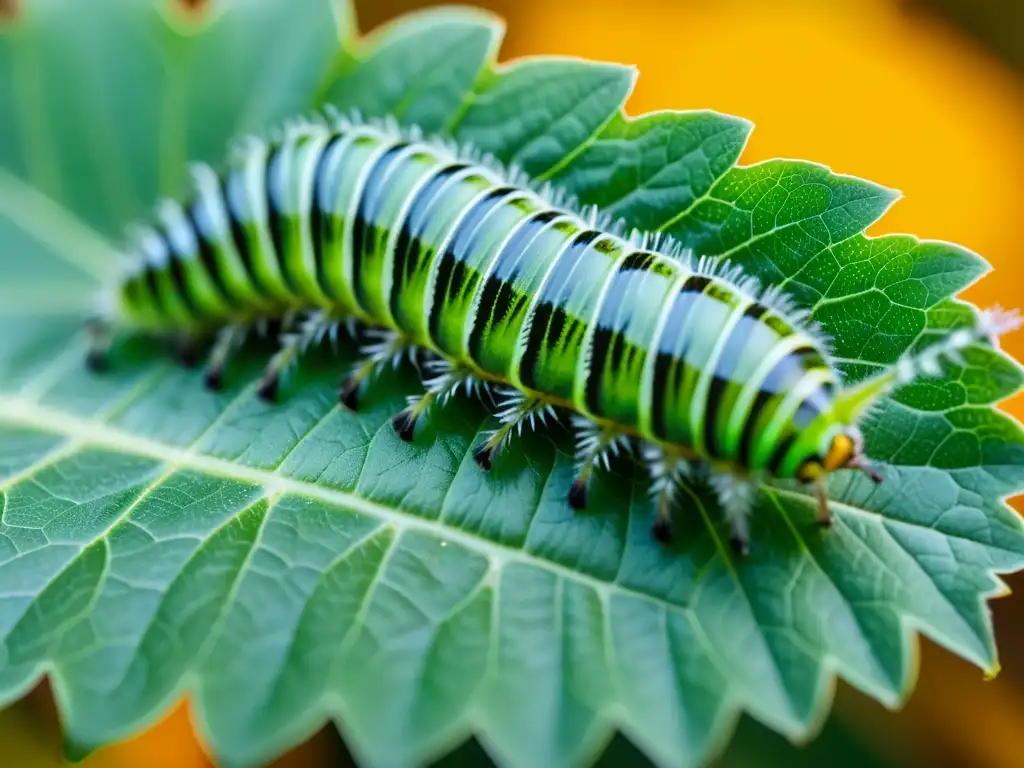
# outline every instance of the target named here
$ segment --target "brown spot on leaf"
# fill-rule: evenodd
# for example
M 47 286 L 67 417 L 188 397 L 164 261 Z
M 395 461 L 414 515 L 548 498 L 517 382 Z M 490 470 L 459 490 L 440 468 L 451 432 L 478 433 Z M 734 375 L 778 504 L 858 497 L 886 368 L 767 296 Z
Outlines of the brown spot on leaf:
M 211 0 L 170 0 L 172 6 L 174 10 L 192 19 L 196 19 L 202 16 L 209 8 L 211 4 Z
M 4 21 L 13 20 L 19 15 L 19 0 L 0 0 L 0 22 Z
M 215 0 L 163 0 L 164 8 L 169 19 L 178 27 L 180 31 L 187 32 L 203 26 L 212 10 Z

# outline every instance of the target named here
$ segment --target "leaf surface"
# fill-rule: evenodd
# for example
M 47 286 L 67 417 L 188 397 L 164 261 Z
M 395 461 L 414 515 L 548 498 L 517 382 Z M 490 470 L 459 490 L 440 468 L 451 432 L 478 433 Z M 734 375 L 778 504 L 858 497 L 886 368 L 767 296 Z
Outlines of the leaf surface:
M 315 107 L 319 99 L 452 134 L 644 229 L 664 231 L 701 254 L 725 255 L 769 282 L 783 283 L 835 339 L 835 355 L 851 380 L 867 375 L 940 331 L 972 322 L 973 310 L 953 297 L 986 270 L 978 256 L 951 244 L 862 234 L 896 199 L 892 191 L 805 162 L 780 161 L 737 167 L 750 123 L 713 112 L 661 113 L 627 120 L 620 111 L 634 80 L 629 68 L 564 59 L 538 59 L 493 67 L 500 27 L 487 16 L 452 10 L 415 15 L 342 50 L 354 36 L 350 12 L 319 1 L 222 3 L 202 17 L 168 15 L 165 4 L 102 0 L 85 12 L 69 0 L 25 0 L 25 14 L 0 34 L 0 112 L 20 117 L 0 126 L 0 314 L 11 331 L 0 336 L 0 700 L 14 699 L 50 673 L 71 745 L 82 751 L 126 736 L 154 719 L 184 691 L 193 695 L 206 741 L 230 764 L 265 762 L 333 718 L 367 765 L 415 764 L 446 751 L 472 731 L 504 766 L 574 764 L 594 758 L 617 727 L 661 765 L 699 764 L 723 744 L 742 710 L 793 738 L 807 738 L 824 715 L 835 673 L 890 706 L 907 696 L 914 667 L 913 628 L 988 670 L 997 664 L 986 598 L 1002 589 L 995 575 L 1024 565 L 1021 523 L 1002 500 L 1022 487 L 1024 443 L 1019 425 L 992 407 L 1023 384 L 1020 367 L 992 347 L 976 346 L 942 378 L 905 387 L 886 403 L 866 428 L 867 447 L 888 478 L 880 488 L 846 472 L 832 476 L 835 529 L 821 533 L 805 489 L 782 484 L 759 495 L 750 559 L 733 560 L 721 514 L 701 487 L 688 490 L 671 550 L 652 542 L 646 480 L 628 462 L 597 478 L 592 508 L 575 515 L 563 501 L 572 475 L 571 438 L 561 429 L 524 438 L 483 475 L 467 453 L 491 418 L 478 403 L 460 399 L 438 413 L 410 446 L 396 437 L 387 420 L 418 387 L 411 369 L 386 374 L 355 415 L 336 406 L 335 379 L 354 358 L 350 344 L 311 353 L 274 407 L 257 400 L 253 383 L 271 346 L 253 347 L 233 367 L 225 392 L 207 393 L 198 371 L 181 369 L 142 339 L 120 340 L 108 375 L 85 374 L 83 323 L 95 285 L 115 266 L 118 227 L 182 184 L 186 159 L 214 160 L 230 138 Z M 132 67 L 101 56 L 80 73 L 72 68 L 110 24 Z M 444 58 L 424 42 L 446 40 Z
M 456 120 L 463 111 L 476 81 L 495 57 L 503 32 L 501 23 L 491 16 L 462 9 L 443 8 L 406 16 L 387 28 L 380 30 L 360 44 L 345 72 L 333 82 L 327 93 L 327 101 L 348 112 L 358 110 L 364 117 L 393 118 L 403 125 L 416 126 L 428 135 L 442 132 Z

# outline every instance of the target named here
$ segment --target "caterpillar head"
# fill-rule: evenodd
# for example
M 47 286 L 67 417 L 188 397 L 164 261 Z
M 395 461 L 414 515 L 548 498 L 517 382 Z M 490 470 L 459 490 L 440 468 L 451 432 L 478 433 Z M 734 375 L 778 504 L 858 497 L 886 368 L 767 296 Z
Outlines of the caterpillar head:
M 884 375 L 842 390 L 837 395 L 830 410 L 822 415 L 809 431 L 814 451 L 798 466 L 796 476 L 805 482 L 816 482 L 829 473 L 842 469 L 858 469 L 877 481 L 879 477 L 870 467 L 863 450 L 864 442 L 862 433 L 858 425 L 867 413 L 892 387 L 891 377 Z
M 856 423 L 843 422 L 839 417 L 836 408 L 823 413 L 804 430 L 791 449 L 781 472 L 782 476 L 793 477 L 808 483 L 822 481 L 829 473 L 842 469 L 858 469 L 876 477 L 870 470 L 863 449 L 863 436 Z
M 863 437 L 857 425 L 838 425 L 825 434 L 821 449 L 803 461 L 797 471 L 797 477 L 804 482 L 815 482 L 832 472 L 842 469 L 860 469 L 875 478 L 875 474 L 869 469 L 863 450 Z
M 877 481 L 879 476 L 871 470 L 863 451 L 863 440 L 858 425 L 872 408 L 895 389 L 920 377 L 933 377 L 941 375 L 943 362 L 948 361 L 964 364 L 961 352 L 973 343 L 984 341 L 995 344 L 1000 335 L 1021 326 L 1019 313 L 995 309 L 983 311 L 975 327 L 958 329 L 949 333 L 945 338 L 921 351 L 907 353 L 887 369 L 855 384 L 844 387 L 837 393 L 830 410 L 812 423 L 798 443 L 795 455 L 787 465 L 788 473 L 806 482 L 820 482 L 828 473 L 845 468 L 861 470 Z

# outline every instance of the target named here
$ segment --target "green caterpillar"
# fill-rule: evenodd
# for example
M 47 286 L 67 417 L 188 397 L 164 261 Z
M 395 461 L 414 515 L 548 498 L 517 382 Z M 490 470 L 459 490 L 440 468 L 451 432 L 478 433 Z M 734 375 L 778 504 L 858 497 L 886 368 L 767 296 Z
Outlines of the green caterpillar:
M 827 338 L 787 298 L 726 264 L 693 257 L 672 242 L 625 232 L 621 226 L 473 153 L 390 125 L 331 115 L 329 119 L 296 122 L 270 142 L 251 138 L 236 148 L 221 175 L 205 165 L 194 168 L 195 193 L 187 204 L 169 201 L 160 204 L 154 224 L 135 229 L 126 269 L 93 327 L 92 367 L 101 367 L 116 326 L 181 339 L 184 349 L 215 335 L 206 376 L 209 387 L 220 387 L 226 361 L 250 327 L 269 318 L 282 322 L 281 345 L 257 387 L 262 398 L 274 400 L 283 373 L 304 349 L 344 323 L 366 327 L 365 358 L 341 381 L 340 402 L 355 409 L 360 391 L 379 369 L 406 356 L 425 352 L 426 390 L 392 420 L 402 439 L 412 440 L 417 419 L 461 389 L 497 394 L 499 424 L 473 451 L 483 469 L 515 434 L 568 409 L 578 432 L 578 470 L 567 496 L 573 508 L 583 508 L 591 473 L 617 453 L 637 444 L 651 472 L 658 509 L 652 532 L 667 541 L 671 508 L 680 480 L 703 477 L 716 494 L 731 524 L 733 547 L 746 553 L 749 516 L 757 483 L 791 477 L 817 486 L 819 523 L 831 522 L 823 479 L 840 468 L 859 469 L 880 480 L 863 455 L 857 423 L 876 400 L 919 375 L 936 373 L 939 361 L 978 339 L 995 335 L 1016 320 L 998 313 L 857 386 L 845 387 L 829 355 Z

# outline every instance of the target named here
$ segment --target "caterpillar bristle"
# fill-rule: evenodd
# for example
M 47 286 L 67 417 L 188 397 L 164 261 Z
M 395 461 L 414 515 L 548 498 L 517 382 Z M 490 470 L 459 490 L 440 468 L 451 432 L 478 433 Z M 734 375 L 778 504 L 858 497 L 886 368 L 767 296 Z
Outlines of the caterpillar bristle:
M 358 127 L 373 127 L 393 141 L 420 142 L 448 155 L 452 161 L 466 162 L 489 170 L 506 185 L 530 189 L 553 208 L 572 213 L 590 224 L 593 228 L 609 230 L 625 226 L 612 215 L 599 211 L 596 206 L 585 206 L 575 197 L 562 188 L 548 181 L 537 182 L 517 164 L 502 161 L 491 153 L 481 149 L 469 142 L 459 142 L 449 137 L 425 133 L 419 126 L 403 126 L 390 116 L 382 118 L 366 118 L 357 110 L 342 114 L 334 105 L 328 105 L 319 113 L 315 113 L 328 129 L 339 132 L 346 132 Z M 279 137 L 281 130 L 274 131 L 274 137 Z
M 1021 317 L 1017 311 L 1005 311 L 998 307 L 980 311 L 975 327 L 969 328 L 960 328 L 949 333 L 944 340 L 933 344 L 919 352 L 906 355 L 896 364 L 896 384 L 906 384 L 919 377 L 936 377 L 942 375 L 944 362 L 950 362 L 961 366 L 965 365 L 962 352 L 973 344 L 983 341 L 996 346 L 1000 337 L 1021 327 Z
M 309 118 L 297 119 L 286 124 L 283 132 L 284 142 L 296 142 L 312 138 L 316 138 L 329 132 L 326 125 L 317 122 L 313 117 Z
M 687 247 L 673 236 L 662 233 L 656 233 L 651 249 L 677 261 L 689 269 L 693 265 L 694 253 L 692 249 Z
M 980 327 L 991 344 L 996 345 L 1000 337 L 1019 330 L 1024 324 L 1024 317 L 1018 309 L 1006 310 L 997 305 L 993 307 L 982 310 L 979 319 Z
M 394 136 L 401 136 L 404 138 L 408 136 L 408 134 L 403 132 L 403 128 L 396 118 L 391 115 L 387 115 L 382 118 L 383 126 L 387 132 Z
M 648 243 L 649 233 L 645 231 L 636 228 L 632 228 L 629 232 L 627 239 L 630 245 L 639 250 L 643 250 L 647 248 Z
M 749 482 L 727 471 L 710 471 L 707 476 L 708 484 L 714 493 L 719 504 L 730 527 L 730 538 L 735 554 L 745 558 L 749 552 L 748 544 L 749 538 L 749 518 L 753 510 L 754 494 L 754 486 Z
M 609 225 L 608 230 L 609 234 L 624 240 L 627 224 L 623 220 L 612 218 Z

